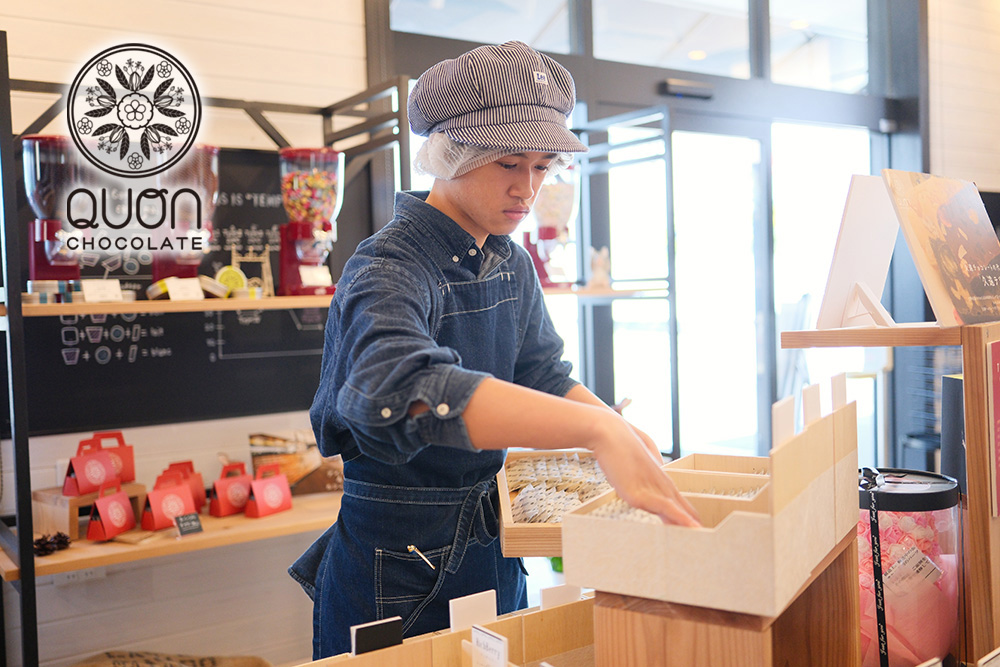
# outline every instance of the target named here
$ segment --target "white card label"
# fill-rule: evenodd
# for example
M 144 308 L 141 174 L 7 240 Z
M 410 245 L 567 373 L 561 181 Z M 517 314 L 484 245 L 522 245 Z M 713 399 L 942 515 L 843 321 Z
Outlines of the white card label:
M 168 296 L 170 300 L 204 300 L 204 295 L 199 278 L 187 278 L 169 277 L 163 280 L 166 284 L 168 292 Z
M 906 595 L 936 582 L 942 575 L 941 570 L 924 554 L 917 547 L 913 546 L 906 551 L 902 558 L 892 565 L 884 576 L 884 583 L 889 590 L 896 595 Z
M 306 287 L 326 287 L 333 285 L 332 276 L 329 269 L 326 265 L 317 266 L 304 265 L 299 267 L 301 284 Z
M 112 302 L 119 302 L 123 301 L 123 297 L 119 279 L 86 279 L 81 281 L 81 285 L 84 301 L 89 303 Z
M 450 629 L 454 631 L 462 630 L 478 624 L 487 624 L 496 621 L 497 616 L 496 607 L 496 591 L 491 589 L 486 591 L 457 598 L 451 599 L 449 603 Z
M 508 649 L 506 637 L 490 631 L 477 625 L 472 627 L 472 667 L 508 667 Z

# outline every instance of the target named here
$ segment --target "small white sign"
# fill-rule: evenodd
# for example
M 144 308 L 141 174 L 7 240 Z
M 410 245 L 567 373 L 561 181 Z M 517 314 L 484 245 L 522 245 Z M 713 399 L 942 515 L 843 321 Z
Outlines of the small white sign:
M 123 296 L 119 279 L 86 279 L 81 281 L 81 285 L 84 301 L 90 303 L 113 302 L 123 302 Z
M 508 667 L 508 647 L 506 637 L 490 631 L 476 624 L 472 629 L 472 667 Z
M 333 285 L 332 276 L 329 269 L 326 265 L 314 266 L 309 265 L 299 266 L 300 279 L 303 286 L 308 287 L 325 287 Z
M 478 624 L 485 624 L 494 622 L 497 618 L 496 605 L 496 591 L 492 589 L 478 593 L 449 600 L 450 630 L 455 631 L 462 630 Z
M 199 278 L 187 278 L 169 277 L 164 280 L 166 284 L 168 293 L 169 300 L 204 300 L 204 295 Z
M 573 602 L 580 601 L 582 590 L 580 586 L 566 584 L 547 588 L 540 589 L 541 606 L 541 610 L 546 610 L 553 607 Z
M 896 595 L 903 596 L 919 590 L 923 587 L 930 586 L 942 576 L 941 570 L 921 551 L 914 546 L 909 548 L 899 560 L 891 566 L 884 576 L 885 586 Z

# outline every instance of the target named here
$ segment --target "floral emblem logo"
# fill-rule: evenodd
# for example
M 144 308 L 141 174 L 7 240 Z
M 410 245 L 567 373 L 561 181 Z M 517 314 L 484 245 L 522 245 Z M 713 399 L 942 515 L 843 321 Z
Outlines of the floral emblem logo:
M 196 85 L 190 74 L 176 58 L 161 49 L 143 44 L 126 44 L 110 48 L 94 56 L 78 73 L 69 90 L 67 112 L 70 133 L 81 152 L 96 166 L 117 176 L 132 177 L 148 176 L 164 171 L 179 161 L 194 143 L 201 118 L 201 104 Z
M 232 505 L 237 508 L 241 508 L 245 506 L 248 500 L 249 492 L 248 486 L 244 484 L 234 483 L 227 488 L 227 498 Z
M 108 504 L 107 512 L 109 520 L 114 527 L 119 528 L 125 525 L 127 515 L 125 510 L 121 503 L 117 501 L 113 501 Z
M 280 489 L 273 485 L 270 485 L 265 488 L 263 495 L 263 500 L 266 505 L 271 508 L 276 508 L 281 505 L 282 497 Z
M 161 509 L 166 518 L 171 519 L 183 513 L 184 509 L 184 503 L 180 496 L 171 493 L 164 496 L 161 502 Z
M 98 485 L 104 482 L 106 478 L 106 472 L 104 466 L 99 462 L 92 459 L 86 462 L 84 468 L 84 476 L 92 485 Z

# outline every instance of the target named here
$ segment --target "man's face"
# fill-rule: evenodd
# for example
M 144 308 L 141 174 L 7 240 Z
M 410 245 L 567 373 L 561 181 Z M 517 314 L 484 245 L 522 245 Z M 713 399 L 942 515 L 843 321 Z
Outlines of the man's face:
M 529 213 L 541 185 L 556 157 L 555 153 L 523 152 L 504 157 L 451 180 L 436 180 L 427 202 L 445 213 L 476 238 L 477 245 L 482 246 L 488 235 L 510 235 Z

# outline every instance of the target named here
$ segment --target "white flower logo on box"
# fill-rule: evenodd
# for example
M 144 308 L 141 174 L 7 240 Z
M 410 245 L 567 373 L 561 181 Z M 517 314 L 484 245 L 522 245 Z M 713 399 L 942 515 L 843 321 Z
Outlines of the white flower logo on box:
M 81 152 L 98 168 L 118 176 L 139 177 L 158 173 L 177 163 L 193 145 L 201 119 L 201 104 L 196 85 L 188 70 L 172 55 L 156 47 L 135 43 L 116 46 L 101 52 L 89 60 L 75 77 L 68 94 L 67 113 L 70 133 Z
M 241 508 L 245 506 L 248 500 L 249 492 L 249 487 L 245 484 L 234 483 L 227 488 L 227 497 L 229 501 L 234 507 Z
M 108 519 L 114 527 L 119 528 L 125 525 L 127 514 L 122 504 L 118 501 L 113 501 L 108 504 L 106 513 Z
M 263 500 L 266 505 L 271 508 L 276 508 L 280 506 L 282 499 L 281 491 L 274 485 L 269 485 L 264 491 L 263 496 Z
M 106 478 L 106 472 L 104 466 L 98 461 L 91 459 L 86 462 L 84 468 L 84 476 L 90 483 L 96 486 L 104 482 Z
M 121 458 L 118 454 L 113 452 L 109 452 L 109 456 L 112 462 L 113 468 L 116 475 L 120 477 L 123 467 L 123 462 Z
M 177 516 L 183 513 L 184 507 L 183 501 L 177 494 L 166 494 L 161 501 L 161 508 L 164 514 L 168 519 L 172 519 Z

